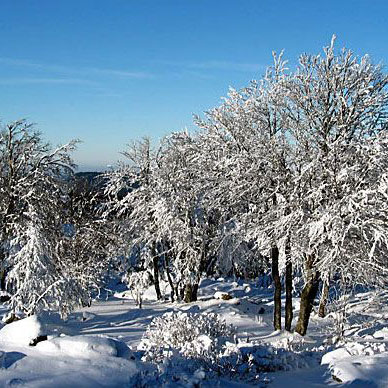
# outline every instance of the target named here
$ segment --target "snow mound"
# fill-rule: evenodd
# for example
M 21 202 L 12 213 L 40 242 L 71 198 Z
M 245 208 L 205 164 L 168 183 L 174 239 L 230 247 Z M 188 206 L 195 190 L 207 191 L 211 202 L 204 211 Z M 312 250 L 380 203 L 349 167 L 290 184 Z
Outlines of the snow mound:
M 387 352 L 386 351 L 386 343 L 377 343 L 367 342 L 363 343 L 353 342 L 348 342 L 343 346 L 327 353 L 323 356 L 321 361 L 321 365 L 325 364 L 334 365 L 335 363 L 344 359 L 347 359 L 353 356 L 371 356 Z
M 337 361 L 345 359 L 351 357 L 351 353 L 345 348 L 339 348 L 327 353 L 322 357 L 321 361 L 321 365 L 329 364 L 331 365 Z
M 276 348 L 283 348 L 290 349 L 297 348 L 295 349 L 302 348 L 306 344 L 314 345 L 317 342 L 309 336 L 302 336 L 295 332 L 292 333 L 285 330 L 277 330 L 265 336 L 259 337 L 261 343 L 267 344 L 272 346 Z
M 74 357 L 85 358 L 105 356 L 118 357 L 121 343 L 110 338 L 91 336 L 84 336 L 81 335 L 77 336 L 67 336 L 54 338 L 50 340 L 44 341 L 37 344 L 37 348 L 41 353 L 58 354 L 65 355 Z
M 141 383 L 143 379 L 143 374 L 144 366 L 137 362 L 121 358 L 107 357 L 89 357 L 91 358 L 68 357 L 65 355 L 59 355 L 43 354 L 35 348 L 29 349 L 27 354 L 12 351 L 5 354 L 5 359 L 0 361 L 2 363 L 0 371 L 0 387 L 10 387 L 47 388 L 91 388 L 95 388 L 109 387 L 113 388 L 126 387 L 145 387 Z
M 349 342 L 342 347 L 325 354 L 322 358 L 321 364 L 327 364 L 333 378 L 336 382 L 348 383 L 356 387 L 386 387 L 388 380 L 386 370 L 387 361 L 388 361 L 385 344 L 383 343 L 371 343 L 367 342 L 363 343 Z
M 0 351 L 0 370 L 3 370 L 8 368 L 17 361 L 23 359 L 26 355 L 22 353 L 18 352 L 8 352 Z
M 47 335 L 41 322 L 37 316 L 31 316 L 21 320 L 13 322 L 3 327 L 0 331 L 0 342 L 11 343 L 19 345 L 27 346 L 31 344 L 36 338 L 40 336 Z
M 377 339 L 388 340 L 388 327 L 385 327 L 381 329 L 376 331 L 373 335 L 373 338 Z
M 337 382 L 345 383 L 353 387 L 368 388 L 387 387 L 387 369 L 386 367 L 388 359 L 386 354 L 379 354 L 381 355 L 367 356 L 362 356 L 344 359 L 337 362 L 331 365 L 330 370 L 333 377 Z
M 0 331 L 0 342 L 9 343 L 25 346 L 33 345 L 35 340 L 39 337 L 48 336 L 57 336 L 62 333 L 66 332 L 63 321 L 57 313 L 42 312 L 40 315 L 34 315 L 11 323 L 4 326 Z

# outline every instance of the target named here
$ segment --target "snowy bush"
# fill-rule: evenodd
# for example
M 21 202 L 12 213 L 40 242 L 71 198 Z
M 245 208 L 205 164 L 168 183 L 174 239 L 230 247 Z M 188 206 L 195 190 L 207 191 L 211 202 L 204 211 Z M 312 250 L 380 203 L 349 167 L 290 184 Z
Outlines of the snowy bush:
M 304 351 L 298 352 L 292 351 L 279 345 L 271 345 L 260 343 L 239 343 L 237 344 L 227 343 L 219 357 L 219 367 L 224 374 L 237 375 L 241 378 L 256 378 L 257 374 L 265 372 L 286 371 L 307 367 L 311 365 L 318 364 L 318 360 L 317 353 Z
M 168 380 L 189 382 L 200 370 L 204 378 L 214 378 L 221 374 L 232 379 L 264 382 L 266 376 L 262 373 L 284 370 L 290 370 L 319 364 L 320 356 L 317 352 L 292 351 L 289 346 L 285 347 L 280 344 L 272 345 L 261 343 L 234 343 L 229 340 L 235 337 L 235 329 L 214 313 L 199 313 L 169 312 L 153 320 L 144 335 L 138 349 L 144 351 L 141 361 L 149 361 L 157 364 L 158 368 L 160 381 Z
M 167 358 L 175 356 L 180 356 L 191 359 L 201 359 L 205 361 L 216 362 L 220 352 L 227 339 L 231 339 L 235 335 L 235 330 L 231 325 L 227 325 L 223 319 L 218 315 L 214 313 L 186 313 L 180 312 L 176 313 L 170 312 L 155 318 L 147 329 L 139 346 L 139 350 L 145 350 L 143 361 L 161 362 Z
M 132 294 L 132 296 L 136 303 L 140 309 L 142 307 L 143 295 L 144 293 L 152 283 L 152 279 L 151 274 L 147 271 L 141 271 L 137 272 L 134 272 L 124 276 L 122 280 L 126 283 Z

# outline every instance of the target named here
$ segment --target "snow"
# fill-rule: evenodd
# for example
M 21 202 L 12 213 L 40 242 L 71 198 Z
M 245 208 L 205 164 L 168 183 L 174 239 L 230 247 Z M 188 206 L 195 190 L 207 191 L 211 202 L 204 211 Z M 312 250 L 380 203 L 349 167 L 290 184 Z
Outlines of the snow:
M 92 304 L 71 314 L 65 322 L 56 314 L 45 313 L 8 324 L 0 330 L 0 386 L 23 385 L 27 387 L 89 387 L 160 386 L 183 387 L 198 384 L 202 387 L 211 387 L 217 385 L 228 387 L 248 387 L 263 384 L 271 388 L 317 387 L 350 385 L 356 387 L 388 387 L 388 337 L 388 323 L 384 318 L 388 313 L 388 305 L 370 305 L 373 293 L 360 294 L 349 301 L 349 322 L 345 328 L 347 333 L 343 341 L 334 342 L 330 339 L 336 335 L 334 314 L 322 319 L 313 313 L 308 337 L 282 331 L 273 331 L 272 326 L 273 305 L 271 299 L 271 290 L 259 288 L 255 282 L 245 283 L 230 279 L 216 280 L 207 279 L 202 282 L 198 301 L 188 304 L 156 301 L 151 288 L 145 292 L 150 296 L 145 301 L 142 309 L 138 308 L 129 293 L 125 295 L 112 292 L 108 298 L 103 297 Z M 161 317 L 167 312 L 172 315 L 180 312 L 193 314 L 214 313 L 237 328 L 237 343 L 227 342 L 220 358 L 244 367 L 240 362 L 249 355 L 261 368 L 256 381 L 250 380 L 237 380 L 237 374 L 222 373 L 222 377 L 216 377 L 198 366 L 189 371 L 190 365 L 174 357 L 168 362 L 157 366 L 141 361 L 142 351 L 136 350 L 148 326 L 155 317 Z M 213 343 L 209 335 L 201 334 L 193 343 L 190 352 L 196 347 L 198 353 L 209 351 Z M 32 346 L 28 344 L 39 335 L 47 335 L 49 339 Z M 228 293 L 233 299 L 227 300 L 213 298 L 215 292 Z M 7 314 L 6 309 L 0 307 L 0 313 Z M 298 302 L 293 314 L 297 316 Z M 265 313 L 259 314 L 261 307 Z
M 11 323 L 4 326 L 0 331 L 0 343 L 10 343 L 27 346 L 29 345 L 40 336 L 57 336 L 64 333 L 69 334 L 71 331 L 60 318 L 58 314 L 54 313 L 42 312 L 41 314 L 28 317 Z
M 124 342 L 112 338 L 80 335 L 68 336 L 59 333 L 63 331 L 70 332 L 77 329 L 73 325 L 79 320 L 66 322 L 60 321 L 57 314 L 45 314 L 38 316 L 31 316 L 4 326 L 0 331 L 0 344 L 2 351 L 0 355 L 0 387 L 19 385 L 31 387 L 120 387 L 124 385 L 130 386 L 130 382 L 140 370 L 132 359 L 132 352 Z M 30 346 L 31 341 L 39 336 L 49 334 L 50 339 L 40 342 L 35 346 Z
M 340 360 L 342 360 L 351 357 L 351 354 L 344 348 L 339 348 L 327 353 L 322 357 L 321 364 L 323 365 L 328 364 L 332 364 Z
M 354 357 L 350 359 L 343 360 L 331 365 L 330 369 L 333 376 L 335 376 L 338 381 L 345 383 L 352 383 L 352 386 L 365 387 L 379 387 L 383 388 L 388 386 L 388 375 L 387 371 L 388 355 L 384 354 L 385 355 L 379 355 L 367 357 Z
M 377 339 L 388 340 L 388 327 L 384 327 L 383 329 L 379 330 L 376 331 L 373 335 L 374 338 Z
M 63 337 L 59 337 L 38 343 L 36 348 L 41 352 L 54 354 L 56 353 L 68 355 L 68 356 L 86 358 L 93 357 L 97 357 L 102 355 L 116 357 L 118 353 L 117 350 L 116 343 L 113 339 L 101 337 L 89 336 L 67 336 Z
M 227 300 L 231 299 L 231 296 L 226 292 L 217 291 L 214 295 L 214 299 L 218 299 Z
M 40 354 L 35 348 L 33 352 L 19 353 L 18 359 L 7 368 L 0 371 L 0 386 L 5 387 L 20 385 L 39 388 L 48 387 L 114 387 L 131 386 L 130 382 L 135 376 L 138 370 L 134 362 L 123 359 L 119 359 L 108 357 L 88 358 L 74 358 L 63 356 L 57 357 L 45 354 Z
M 41 323 L 37 316 L 31 316 L 21 320 L 13 322 L 3 327 L 0 331 L 0 342 L 13 343 L 15 344 L 28 346 L 37 337 L 45 334 Z

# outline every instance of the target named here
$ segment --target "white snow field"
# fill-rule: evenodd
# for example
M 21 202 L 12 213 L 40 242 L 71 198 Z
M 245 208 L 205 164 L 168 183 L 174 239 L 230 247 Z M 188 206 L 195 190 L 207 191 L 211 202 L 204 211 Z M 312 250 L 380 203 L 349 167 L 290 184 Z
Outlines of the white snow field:
M 91 307 L 80 310 L 70 315 L 66 321 L 62 321 L 57 314 L 49 313 L 29 317 L 4 326 L 0 331 L 0 387 L 143 387 L 154 386 L 177 387 L 195 386 L 244 387 L 254 386 L 275 388 L 314 387 L 336 386 L 341 387 L 388 387 L 388 307 L 386 295 L 367 292 L 358 294 L 346 303 L 346 324 L 341 328 L 338 311 L 330 313 L 326 318 L 319 318 L 315 312 L 311 319 L 308 335 L 304 337 L 280 331 L 273 333 L 271 290 L 257 288 L 254 283 L 220 279 L 202 281 L 199 293 L 199 301 L 188 304 L 156 301 L 152 286 L 144 296 L 143 308 L 139 310 L 129 292 L 111 292 L 108 296 L 95 301 Z M 225 346 L 241 355 L 250 354 L 250 360 L 261 368 L 257 375 L 248 374 L 248 364 L 240 363 L 233 373 L 210 373 L 200 365 L 194 370 L 186 367 L 182 357 L 163 362 L 157 365 L 144 361 L 144 352 L 138 347 L 148 326 L 155 317 L 161 317 L 167 312 L 172 313 L 177 312 L 197 314 L 202 313 L 216 313 L 237 329 L 233 344 L 227 342 Z M 202 336 L 203 343 L 209 345 L 211 341 L 208 336 Z M 298 312 L 298 301 L 296 297 L 294 321 Z M 340 341 L 337 337 L 341 329 L 343 337 Z M 8 313 L 3 305 L 0 314 Z M 222 299 L 226 293 L 230 299 Z

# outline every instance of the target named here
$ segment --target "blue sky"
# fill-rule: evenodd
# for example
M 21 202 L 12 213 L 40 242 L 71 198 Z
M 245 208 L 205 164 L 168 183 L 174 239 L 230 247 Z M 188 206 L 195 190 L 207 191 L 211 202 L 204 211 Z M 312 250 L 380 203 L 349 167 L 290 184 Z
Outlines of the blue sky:
M 261 0 L 59 0 L 0 0 L 0 118 L 2 123 L 23 117 L 35 122 L 46 138 L 55 145 L 77 137 L 83 141 L 74 157 L 83 170 L 101 168 L 118 160 L 119 154 L 131 140 L 147 135 L 156 140 L 169 133 L 187 127 L 192 129 L 192 113 L 198 114 L 219 104 L 221 97 L 226 95 L 229 86 L 239 88 L 248 84 L 249 80 L 260 78 L 266 66 L 271 63 L 271 51 L 285 49 L 285 55 L 293 65 L 301 52 L 317 53 L 328 44 L 333 33 L 337 34 L 337 47 L 346 46 L 361 55 L 368 53 L 374 62 L 388 63 L 388 0 L 297 1 Z

